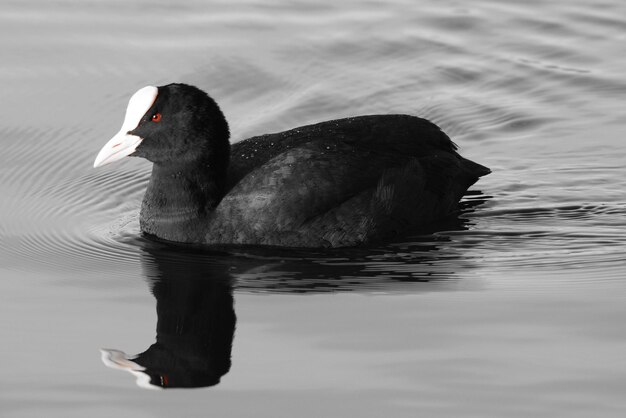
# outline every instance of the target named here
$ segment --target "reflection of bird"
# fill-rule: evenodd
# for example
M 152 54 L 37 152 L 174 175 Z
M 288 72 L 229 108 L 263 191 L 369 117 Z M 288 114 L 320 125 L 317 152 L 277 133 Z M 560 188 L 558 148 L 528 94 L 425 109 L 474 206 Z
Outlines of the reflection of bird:
M 97 157 L 94 166 L 100 166 L 129 155 L 143 157 L 155 163 L 142 207 L 140 221 L 142 231 L 169 241 L 215 244 L 252 244 L 303 247 L 350 246 L 390 237 L 428 224 L 453 212 L 466 190 L 490 170 L 460 156 L 451 140 L 434 124 L 424 119 L 405 115 L 385 115 L 363 116 L 325 122 L 275 134 L 254 137 L 230 146 L 228 125 L 217 104 L 201 90 L 185 84 L 172 84 L 160 87 L 146 87 L 138 91 L 130 100 L 122 129 L 106 144 Z
M 152 292 L 157 302 L 157 313 L 156 342 L 141 354 L 131 357 L 118 350 L 102 350 L 102 360 L 109 367 L 126 370 L 136 375 L 138 385 L 146 387 L 192 387 L 211 386 L 219 383 L 221 377 L 229 371 L 231 364 L 231 354 L 236 318 L 233 306 L 232 285 L 225 267 L 215 267 L 201 261 L 195 263 L 193 257 L 172 257 L 172 252 L 156 246 L 146 249 L 143 265 L 151 282 Z

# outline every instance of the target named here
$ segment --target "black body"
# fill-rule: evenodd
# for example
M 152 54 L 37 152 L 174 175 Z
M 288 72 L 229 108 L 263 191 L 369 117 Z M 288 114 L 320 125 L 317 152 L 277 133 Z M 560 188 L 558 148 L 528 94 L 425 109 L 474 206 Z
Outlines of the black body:
M 230 146 L 227 123 L 217 104 L 201 90 L 184 84 L 173 84 L 160 87 L 157 99 L 133 133 L 144 138 L 133 155 L 146 158 L 155 164 L 141 209 L 140 224 L 143 232 L 170 241 L 207 244 L 241 244 L 301 247 L 331 247 L 360 245 L 416 231 L 454 212 L 466 190 L 490 169 L 459 156 L 454 142 L 434 124 L 424 119 L 406 115 L 372 115 L 329 121 L 277 133 L 253 137 Z M 163 116 L 159 123 L 150 122 L 150 116 L 156 112 Z

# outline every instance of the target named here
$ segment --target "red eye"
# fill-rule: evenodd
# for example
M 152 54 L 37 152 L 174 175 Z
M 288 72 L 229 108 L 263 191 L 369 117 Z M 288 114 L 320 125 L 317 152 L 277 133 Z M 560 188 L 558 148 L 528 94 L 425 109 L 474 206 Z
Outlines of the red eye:
M 156 113 L 152 115 L 151 120 L 154 122 L 158 122 L 160 121 L 162 116 L 161 115 L 160 113 Z

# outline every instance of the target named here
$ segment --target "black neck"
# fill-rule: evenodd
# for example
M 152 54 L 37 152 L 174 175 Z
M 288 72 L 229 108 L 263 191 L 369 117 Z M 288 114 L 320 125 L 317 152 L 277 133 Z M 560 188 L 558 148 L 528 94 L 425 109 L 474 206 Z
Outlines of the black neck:
M 178 165 L 154 163 L 151 177 L 142 204 L 140 220 L 141 231 L 163 239 L 180 242 L 194 242 L 201 241 L 203 231 L 201 227 L 203 221 L 218 204 L 225 194 L 226 180 L 225 167 L 217 167 L 208 162 L 199 162 L 193 165 L 187 162 L 183 165 Z

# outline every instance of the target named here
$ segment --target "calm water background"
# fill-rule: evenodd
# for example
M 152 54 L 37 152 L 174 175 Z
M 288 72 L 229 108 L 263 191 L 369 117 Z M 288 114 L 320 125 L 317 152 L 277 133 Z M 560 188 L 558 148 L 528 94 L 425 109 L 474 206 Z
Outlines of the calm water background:
M 626 415 L 626 144 L 626 3 L 619 1 L 405 1 L 197 1 L 180 3 L 160 1 L 3 1 L 0 5 L 0 366 L 0 417 L 170 417 L 174 416 L 293 417 L 525 416 L 614 417 Z M 327 119 L 367 113 L 411 113 L 432 119 L 451 135 L 465 156 L 490 167 L 494 172 L 475 185 L 459 221 L 440 232 L 373 249 L 325 253 L 185 254 L 162 248 L 157 256 L 138 231 L 138 211 L 149 173 L 150 163 L 135 158 L 97 170 L 91 168 L 97 151 L 120 127 L 128 97 L 142 85 L 188 82 L 207 90 L 220 104 L 231 124 L 232 140 Z M 154 282 L 185 280 L 190 270 L 231 283 L 237 318 L 231 369 L 216 387 L 191 390 L 147 391 L 136 386 L 131 375 L 104 367 L 98 349 L 104 346 L 138 354 L 154 342 L 156 321 Z

